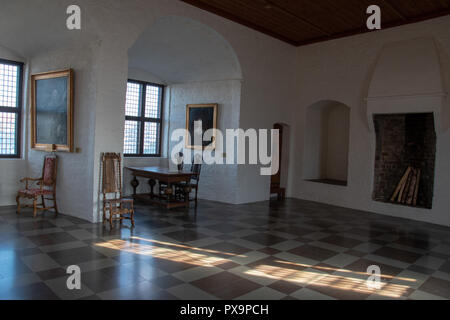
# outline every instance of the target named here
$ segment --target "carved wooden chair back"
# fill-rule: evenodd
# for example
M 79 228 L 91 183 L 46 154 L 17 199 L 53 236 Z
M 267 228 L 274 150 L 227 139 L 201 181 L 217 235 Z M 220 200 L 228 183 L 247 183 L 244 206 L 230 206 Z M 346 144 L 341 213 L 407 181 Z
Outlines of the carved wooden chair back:
M 42 174 L 42 183 L 44 188 L 49 189 L 53 191 L 56 187 L 57 173 L 57 165 L 58 160 L 56 155 L 52 154 L 53 155 L 49 155 L 45 156 L 43 165 Z
M 112 194 L 114 197 L 114 199 L 122 199 L 122 176 L 121 157 L 120 153 L 102 153 L 102 192 L 105 200 L 108 194 Z
M 178 158 L 182 161 L 178 164 L 178 170 L 181 171 L 183 170 L 184 166 L 184 156 L 182 152 L 180 152 L 177 154 Z
M 124 199 L 122 192 L 122 172 L 121 153 L 102 153 L 101 157 L 102 167 L 102 185 L 101 187 L 103 195 L 103 222 L 109 221 L 111 229 L 113 226 L 113 220 L 119 220 L 121 224 L 123 219 L 130 219 L 133 227 L 134 227 L 134 204 L 132 199 Z M 107 215 L 109 212 L 109 218 Z
M 201 169 L 203 160 L 201 156 L 197 155 L 195 157 L 194 155 L 194 160 L 191 166 L 191 172 L 194 173 L 191 178 L 191 184 L 195 185 L 196 186 L 198 185 L 200 178 Z
M 195 174 L 193 176 L 192 174 L 191 180 L 195 183 L 193 184 L 198 184 L 198 183 L 200 179 L 201 167 L 203 165 L 199 164 L 193 164 L 191 168 L 191 172 Z

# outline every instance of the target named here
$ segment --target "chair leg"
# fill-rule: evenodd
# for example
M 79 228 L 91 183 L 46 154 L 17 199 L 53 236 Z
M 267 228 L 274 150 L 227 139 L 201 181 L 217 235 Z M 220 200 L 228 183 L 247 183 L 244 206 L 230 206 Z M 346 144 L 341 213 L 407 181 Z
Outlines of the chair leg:
M 55 214 L 57 215 L 59 214 L 56 198 L 56 194 L 53 194 L 53 198 L 54 206 Z
M 37 212 L 37 200 L 35 197 L 33 200 L 33 217 L 36 218 Z
M 102 220 L 102 224 L 104 225 L 107 220 L 106 213 L 106 205 L 104 201 L 103 203 L 103 207 Z
M 110 228 L 112 229 L 114 228 L 113 223 L 113 214 L 111 209 L 110 208 L 109 214 L 109 218 Z
M 197 204 L 198 200 L 197 198 L 198 194 L 198 188 L 195 188 L 195 208 L 197 208 Z
M 130 214 L 130 218 L 132 226 L 133 227 L 135 227 L 134 214 L 134 203 L 133 201 L 130 205 L 130 210 L 131 208 Z
M 42 206 L 43 209 L 46 210 L 45 201 L 45 200 L 44 196 L 41 196 Z
M 20 197 L 21 196 L 17 195 L 16 200 L 17 205 L 17 209 L 16 211 L 19 216 L 20 212 Z

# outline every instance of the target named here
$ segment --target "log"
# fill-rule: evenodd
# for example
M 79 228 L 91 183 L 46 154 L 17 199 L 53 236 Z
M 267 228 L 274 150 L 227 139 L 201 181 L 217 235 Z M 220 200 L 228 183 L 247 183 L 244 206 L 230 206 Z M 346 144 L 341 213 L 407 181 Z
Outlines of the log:
M 397 186 L 397 187 L 394 193 L 391 198 L 391 202 L 395 202 L 395 200 L 399 194 L 406 181 L 409 174 L 412 168 L 410 167 L 408 167 L 405 172 L 405 173 Z
M 412 167 L 408 167 L 408 171 L 406 175 L 405 173 L 405 177 L 402 183 L 397 200 L 396 201 L 400 203 L 403 196 L 403 194 L 405 187 L 406 184 L 410 173 L 412 169 Z
M 415 188 L 413 200 L 413 205 L 416 206 L 417 206 L 418 194 L 419 187 L 421 175 L 421 169 L 417 169 L 416 185 Z
M 401 197 L 399 197 L 400 202 L 401 204 L 405 204 L 406 202 L 407 193 L 408 193 L 410 186 L 412 178 L 412 169 L 409 174 L 405 184 L 402 190 L 401 191 Z
M 406 202 L 407 205 L 412 205 L 413 200 L 416 187 L 417 179 L 417 173 L 416 169 L 413 169 L 411 176 L 412 176 L 410 185 L 407 193 Z

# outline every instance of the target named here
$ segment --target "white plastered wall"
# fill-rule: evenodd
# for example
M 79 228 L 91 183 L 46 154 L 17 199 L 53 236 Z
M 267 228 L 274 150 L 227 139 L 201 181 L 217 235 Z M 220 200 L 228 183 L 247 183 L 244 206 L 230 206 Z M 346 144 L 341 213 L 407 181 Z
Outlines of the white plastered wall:
M 274 122 L 289 122 L 286 111 L 293 100 L 293 76 L 292 63 L 295 57 L 295 49 L 291 46 L 240 25 L 175 0 L 134 0 L 110 2 L 105 0 L 91 1 L 79 0 L 84 19 L 82 30 L 70 32 L 65 27 L 65 9 L 71 2 L 43 0 L 38 3 L 23 1 L 4 1 L 8 14 L 3 11 L 0 19 L 2 27 L 1 42 L 30 58 L 33 73 L 71 67 L 75 70 L 75 144 L 82 152 L 71 154 L 61 154 L 58 188 L 59 192 L 58 201 L 62 212 L 91 221 L 99 221 L 98 199 L 100 152 L 122 152 L 123 146 L 124 107 L 128 66 L 128 50 L 143 32 L 157 20 L 166 16 L 180 16 L 195 20 L 210 27 L 222 35 L 234 50 L 242 69 L 241 101 L 239 105 L 247 111 L 239 113 L 239 126 L 242 122 L 244 127 L 271 128 Z M 259 170 L 253 170 L 252 166 L 242 166 L 238 172 L 233 192 L 237 195 L 224 200 L 231 202 L 246 202 L 268 199 L 270 179 L 259 175 Z M 44 154 L 32 151 L 27 174 L 36 174 Z M 11 37 L 6 31 L 10 27 L 16 28 L 15 36 Z M 24 15 L 33 10 L 33 17 L 27 19 Z M 21 18 L 22 25 L 16 25 L 17 17 Z
M 224 80 L 220 81 L 198 82 L 183 84 L 176 84 L 171 86 L 171 96 L 170 111 L 171 115 L 170 126 L 170 136 L 176 129 L 184 129 L 186 126 L 186 105 L 191 104 L 214 103 L 218 103 L 217 128 L 225 133 L 225 129 L 237 129 L 239 122 L 239 117 L 241 82 L 238 80 Z M 239 180 L 237 176 L 237 165 L 214 164 L 208 165 L 202 165 L 199 193 L 199 198 L 231 203 L 236 203 L 238 195 L 236 186 Z M 223 155 L 226 150 L 221 141 L 217 139 L 215 154 L 225 162 Z M 172 150 L 176 143 L 171 141 L 169 150 Z M 187 149 L 182 152 L 187 155 Z
M 68 32 L 65 28 L 65 8 L 71 1 L 42 0 L 34 2 L 14 0 L 5 0 L 0 15 L 0 44 L 13 49 L 23 56 L 33 58 L 31 64 L 34 71 L 74 66 L 76 76 L 81 71 L 81 81 L 76 82 L 77 99 L 84 102 L 75 106 L 78 110 L 75 138 L 82 150 L 80 154 L 63 155 L 59 202 L 65 213 L 91 221 L 98 221 L 97 202 L 99 174 L 99 157 L 101 151 L 122 152 L 124 116 L 125 86 L 128 75 L 128 50 L 143 31 L 160 17 L 175 15 L 188 17 L 209 26 L 218 32 L 229 42 L 241 64 L 243 79 L 241 88 L 239 128 L 271 128 L 276 121 L 291 125 L 293 138 L 289 172 L 288 194 L 295 197 L 441 224 L 450 225 L 448 187 L 450 179 L 449 131 L 444 132 L 438 140 L 437 177 L 435 188 L 435 204 L 433 210 L 425 212 L 418 209 L 396 207 L 375 203 L 371 199 L 373 164 L 373 137 L 370 133 L 364 107 L 368 84 L 383 44 L 421 36 L 434 37 L 440 50 L 440 56 L 448 81 L 450 60 L 450 17 L 446 17 L 378 32 L 296 48 L 232 22 L 175 0 L 79 1 L 85 20 L 82 31 Z M 350 128 L 349 187 L 341 187 L 310 184 L 302 180 L 301 163 L 303 148 L 304 113 L 306 106 L 323 99 L 337 100 L 351 107 Z M 241 165 L 237 172 L 237 203 L 269 199 L 270 177 L 259 175 L 259 166 Z M 79 41 L 86 34 L 96 34 L 99 40 L 90 42 L 88 47 L 92 54 L 87 54 L 86 44 Z M 39 153 L 30 160 L 30 174 L 34 171 L 43 156 Z M 2 163 L 2 170 L 10 168 Z
M 57 202 L 60 211 L 90 221 L 92 208 L 92 192 L 93 186 L 89 179 L 93 174 L 92 157 L 94 146 L 94 120 L 96 92 L 94 67 L 96 51 L 99 46 L 95 43 L 90 46 L 85 45 L 78 47 L 55 49 L 34 56 L 30 61 L 31 74 L 62 69 L 71 68 L 75 69 L 74 84 L 74 107 L 74 142 L 75 148 L 80 148 L 78 153 L 70 153 L 58 152 Z M 46 152 L 29 149 L 27 174 L 36 178 L 41 174 L 43 161 Z M 27 145 L 30 146 L 30 135 L 27 134 Z M 27 121 L 29 127 L 31 119 L 28 113 Z

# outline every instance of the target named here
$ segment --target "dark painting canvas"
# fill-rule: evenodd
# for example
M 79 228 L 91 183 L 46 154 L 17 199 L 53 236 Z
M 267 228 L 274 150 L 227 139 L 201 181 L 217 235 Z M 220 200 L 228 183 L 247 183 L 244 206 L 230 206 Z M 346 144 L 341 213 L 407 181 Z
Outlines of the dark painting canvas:
M 203 135 L 207 130 L 215 128 L 215 124 L 216 108 L 215 104 L 207 107 L 200 107 L 190 106 L 188 109 L 188 130 L 190 134 L 191 139 L 190 146 L 198 147 L 202 147 L 204 148 L 209 146 L 213 143 L 213 139 L 206 141 L 202 141 L 202 145 L 194 145 L 194 138 L 196 133 L 195 130 L 195 122 L 201 121 L 201 132 L 196 132 L 203 140 Z
M 68 77 L 60 77 L 58 78 L 44 79 L 36 81 L 36 141 L 40 144 L 48 144 L 67 145 L 67 118 L 68 94 L 67 90 L 68 86 Z

